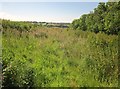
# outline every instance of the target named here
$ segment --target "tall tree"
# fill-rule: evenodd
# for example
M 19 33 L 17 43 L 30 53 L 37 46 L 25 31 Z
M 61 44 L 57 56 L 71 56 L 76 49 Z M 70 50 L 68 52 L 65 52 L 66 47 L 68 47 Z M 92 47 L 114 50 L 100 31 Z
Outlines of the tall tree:
M 80 19 L 74 20 L 72 24 L 72 27 L 75 29 L 82 30 L 86 31 L 85 30 L 96 32 L 94 33 L 103 32 L 109 34 L 118 34 L 118 33 L 120 30 L 120 23 L 119 25 L 120 21 L 120 1 L 118 2 L 111 2 L 103 3 L 99 3 L 98 7 L 93 10 L 95 11 L 89 14 L 85 14 L 80 17 Z

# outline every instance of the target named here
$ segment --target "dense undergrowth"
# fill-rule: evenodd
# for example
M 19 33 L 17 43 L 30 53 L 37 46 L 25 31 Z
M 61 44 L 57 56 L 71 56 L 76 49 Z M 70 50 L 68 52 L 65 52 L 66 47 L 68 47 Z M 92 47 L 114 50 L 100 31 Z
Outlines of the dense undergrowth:
M 117 87 L 118 85 L 118 36 L 116 35 L 107 35 L 102 33 L 94 34 L 96 33 L 87 32 L 76 30 L 63 29 L 57 28 L 47 28 L 43 27 L 45 28 L 36 29 L 29 31 L 30 32 L 26 31 L 21 32 L 17 30 L 13 29 L 3 29 L 2 44 L 3 48 L 2 52 L 3 70 L 3 87 L 8 87 L 12 86 L 17 87 L 98 87 L 96 86 L 103 87 Z

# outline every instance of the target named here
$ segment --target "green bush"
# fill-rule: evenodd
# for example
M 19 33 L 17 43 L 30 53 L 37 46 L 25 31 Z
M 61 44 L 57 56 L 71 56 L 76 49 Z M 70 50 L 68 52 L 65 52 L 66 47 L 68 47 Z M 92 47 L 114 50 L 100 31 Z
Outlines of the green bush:
M 17 30 L 7 29 L 3 35 L 2 40 L 3 48 L 2 52 L 3 68 L 3 86 L 6 87 L 14 86 L 19 87 L 28 87 L 26 88 L 35 87 L 117 87 L 118 81 L 118 36 L 116 35 L 107 35 L 103 33 L 99 33 L 97 34 L 85 31 L 58 29 L 60 28 L 55 29 L 51 28 L 40 28 L 40 29 L 27 32 L 26 31 L 21 33 Z M 47 40 L 45 37 L 48 36 Z M 36 37 L 36 33 L 37 31 L 37 35 Z

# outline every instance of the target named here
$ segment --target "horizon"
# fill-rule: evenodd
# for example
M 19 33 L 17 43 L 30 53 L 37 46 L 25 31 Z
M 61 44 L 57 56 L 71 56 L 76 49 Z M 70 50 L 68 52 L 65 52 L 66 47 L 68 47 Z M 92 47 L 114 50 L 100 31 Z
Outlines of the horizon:
M 49 22 L 58 23 L 70 23 L 75 19 L 79 19 L 81 15 L 90 13 L 90 11 L 92 11 L 98 6 L 99 2 L 31 2 L 33 3 L 29 2 L 3 2 L 2 4 L 1 2 L 0 17 L 2 19 L 4 19 L 14 21 L 30 21 L 43 22 L 47 22 L 51 23 Z
M 33 22 L 42 23 L 57 23 L 55 24 L 60 23 L 65 23 L 68 24 L 66 23 L 70 24 L 70 22 L 49 22 L 45 21 L 47 22 L 43 21 L 29 21 L 25 20 L 21 21 L 15 20 L 17 21 L 8 19 L 2 19 L 0 18 L 2 20 L 6 20 L 11 21 L 15 22 L 13 21 L 18 22 L 31 22 L 35 23 Z

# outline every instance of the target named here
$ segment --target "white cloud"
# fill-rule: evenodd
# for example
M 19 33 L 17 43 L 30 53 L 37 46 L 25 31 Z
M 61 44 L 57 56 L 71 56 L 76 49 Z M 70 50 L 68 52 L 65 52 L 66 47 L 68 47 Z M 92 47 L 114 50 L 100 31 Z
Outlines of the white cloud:
M 5 19 L 16 20 L 20 18 L 18 17 L 5 12 L 0 12 L 0 18 Z
M 12 16 L 10 16 L 10 15 L 4 12 L 0 12 L 0 18 L 4 19 L 2 18 L 6 19 Z
M 48 22 L 70 22 L 75 18 L 70 16 L 68 17 L 63 17 L 65 16 L 58 18 L 60 17 L 46 16 L 29 16 L 31 15 L 27 16 L 21 15 L 22 16 L 18 15 L 20 16 L 11 14 L 4 12 L 0 12 L 0 18 L 3 19 L 11 20 L 16 21 L 35 21 Z
M 5 19 L 7 19 L 17 21 L 30 21 L 35 19 L 33 18 L 31 18 L 22 16 L 18 16 L 14 15 L 4 12 L 0 12 L 0 18 Z

